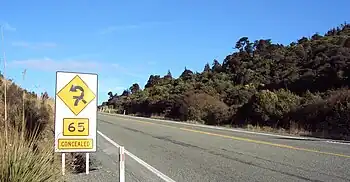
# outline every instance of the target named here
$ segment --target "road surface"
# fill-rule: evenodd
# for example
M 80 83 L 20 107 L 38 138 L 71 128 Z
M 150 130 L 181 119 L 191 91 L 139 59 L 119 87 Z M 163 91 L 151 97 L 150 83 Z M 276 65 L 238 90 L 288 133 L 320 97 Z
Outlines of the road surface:
M 96 158 L 101 164 L 101 171 L 112 171 L 113 174 L 102 175 L 101 181 L 117 181 L 114 176 L 118 176 L 117 170 L 118 150 L 114 145 L 122 145 L 129 152 L 149 165 L 145 166 L 126 154 L 126 181 L 160 181 L 197 182 L 252 181 L 274 181 L 278 182 L 299 181 L 350 181 L 350 145 L 335 143 L 331 143 L 321 140 L 291 138 L 269 135 L 264 135 L 232 131 L 220 130 L 171 122 L 165 122 L 161 121 L 103 114 L 98 114 L 98 151 Z M 111 141 L 117 143 L 112 145 Z M 153 167 L 150 171 L 149 166 Z

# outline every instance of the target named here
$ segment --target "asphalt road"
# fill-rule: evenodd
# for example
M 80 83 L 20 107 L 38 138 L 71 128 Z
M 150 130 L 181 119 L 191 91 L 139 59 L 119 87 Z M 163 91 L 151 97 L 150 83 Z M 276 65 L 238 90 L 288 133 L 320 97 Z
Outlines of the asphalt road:
M 319 140 L 291 138 L 221 130 L 161 121 L 135 118 L 129 117 L 98 114 L 98 151 L 95 158 L 100 162 L 103 179 L 102 181 L 118 181 L 118 168 L 117 164 L 118 158 L 118 149 L 108 141 L 106 137 L 118 144 L 124 146 L 126 150 L 139 158 L 174 181 L 199 182 L 250 181 L 274 181 L 278 182 L 297 181 L 350 181 L 350 145 L 333 143 Z M 164 181 L 156 171 L 150 170 L 126 154 L 126 181 Z M 104 171 L 113 171 L 108 174 Z

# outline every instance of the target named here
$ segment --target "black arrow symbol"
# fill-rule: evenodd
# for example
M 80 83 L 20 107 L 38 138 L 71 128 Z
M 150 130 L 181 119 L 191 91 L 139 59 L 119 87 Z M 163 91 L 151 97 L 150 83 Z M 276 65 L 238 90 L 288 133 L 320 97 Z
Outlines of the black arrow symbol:
M 87 103 L 84 99 L 84 89 L 80 86 L 71 85 L 73 86 L 70 88 L 70 92 L 77 92 L 77 90 L 80 90 L 81 92 L 80 96 L 73 96 L 73 100 L 74 98 L 75 100 L 74 106 L 77 106 L 80 100 L 85 104 Z

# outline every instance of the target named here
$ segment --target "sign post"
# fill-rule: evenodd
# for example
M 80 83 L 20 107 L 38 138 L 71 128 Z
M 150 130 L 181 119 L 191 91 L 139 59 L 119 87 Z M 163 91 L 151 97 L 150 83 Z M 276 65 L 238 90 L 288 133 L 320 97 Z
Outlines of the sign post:
M 97 74 L 86 73 L 66 72 L 57 71 L 56 74 L 56 86 L 55 109 L 55 152 L 59 152 L 62 153 L 62 172 L 64 176 L 65 168 L 65 153 L 74 152 L 81 152 L 86 153 L 86 173 L 89 174 L 89 152 L 96 152 L 96 141 L 97 101 L 98 79 Z

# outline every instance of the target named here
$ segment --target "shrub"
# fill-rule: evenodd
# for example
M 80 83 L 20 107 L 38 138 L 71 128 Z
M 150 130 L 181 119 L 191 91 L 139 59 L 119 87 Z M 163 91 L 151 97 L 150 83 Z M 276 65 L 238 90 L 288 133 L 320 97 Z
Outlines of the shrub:
M 341 89 L 337 91 L 333 91 L 331 95 L 325 100 L 320 100 L 315 103 L 307 104 L 303 106 L 297 110 L 290 112 L 283 120 L 293 120 L 301 127 L 312 132 L 313 135 L 326 137 L 338 139 L 349 139 L 350 133 L 350 91 Z
M 283 117 L 287 113 L 296 108 L 300 103 L 302 98 L 294 94 L 288 90 L 281 89 L 274 92 L 267 90 L 263 90 L 255 94 L 249 102 L 240 108 L 238 110 L 237 116 L 235 119 L 235 124 L 242 124 L 242 120 L 246 124 L 250 124 L 256 125 L 256 124 L 269 126 L 272 127 L 277 127 L 284 124 L 279 122 Z
M 309 91 L 307 91 L 304 95 L 303 93 L 303 97 L 301 103 L 303 105 L 314 104 L 319 102 L 323 100 L 322 95 L 318 93 L 312 93 Z
M 229 107 L 223 102 L 205 93 L 201 93 L 191 92 L 192 93 L 187 93 L 184 99 L 188 106 L 188 120 L 200 121 L 204 124 L 214 125 L 218 125 L 223 124 L 227 121 L 230 115 L 229 114 Z
M 37 127 L 38 133 L 36 134 L 40 135 L 46 127 L 50 118 L 50 109 L 43 101 L 39 102 L 35 99 L 27 99 L 25 105 L 25 113 L 26 125 L 27 135 L 31 135 Z

